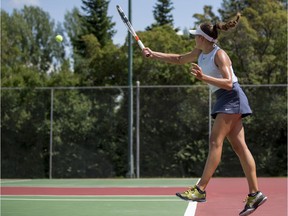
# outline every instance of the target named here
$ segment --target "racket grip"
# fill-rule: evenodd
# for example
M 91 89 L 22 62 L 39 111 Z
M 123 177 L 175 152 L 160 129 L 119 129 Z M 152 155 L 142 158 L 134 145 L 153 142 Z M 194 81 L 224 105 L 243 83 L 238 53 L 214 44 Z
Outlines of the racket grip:
M 136 41 L 138 42 L 139 47 L 143 50 L 145 47 L 141 40 Z M 146 50 L 144 50 L 145 56 L 148 57 L 150 56 L 150 53 Z
M 148 57 L 150 56 L 150 53 L 146 50 L 144 50 L 145 56 Z
M 142 51 L 145 47 L 143 43 L 142 43 L 140 39 L 137 40 L 139 46 L 141 49 Z

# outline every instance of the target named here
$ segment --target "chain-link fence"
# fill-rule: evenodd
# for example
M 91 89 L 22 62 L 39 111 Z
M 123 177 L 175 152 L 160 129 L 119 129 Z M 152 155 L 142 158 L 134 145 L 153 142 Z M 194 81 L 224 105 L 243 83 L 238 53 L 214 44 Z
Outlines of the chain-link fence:
M 1 95 L 1 166 L 2 178 L 89 178 L 112 177 L 125 177 L 129 170 L 129 163 L 128 114 L 128 102 L 129 88 L 124 86 L 116 87 L 102 87 L 80 88 L 70 87 L 24 89 L 20 88 L 2 88 Z M 134 101 L 133 155 L 137 176 L 146 177 L 177 177 L 200 176 L 203 169 L 208 151 L 208 141 L 210 124 L 209 111 L 214 99 L 211 99 L 207 86 L 146 86 L 134 87 L 133 95 Z M 287 161 L 287 85 L 242 85 L 248 97 L 254 114 L 250 117 L 244 119 L 247 143 L 255 157 L 259 176 L 273 176 L 286 175 Z M 222 162 L 214 175 L 220 176 L 239 176 L 243 175 L 238 159 L 226 141 L 223 150 Z

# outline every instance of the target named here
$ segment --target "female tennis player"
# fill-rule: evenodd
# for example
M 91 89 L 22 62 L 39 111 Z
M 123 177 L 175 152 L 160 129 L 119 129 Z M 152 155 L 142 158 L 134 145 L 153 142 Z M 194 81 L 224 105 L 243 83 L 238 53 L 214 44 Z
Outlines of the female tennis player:
M 210 89 L 216 97 L 216 101 L 213 107 L 212 116 L 215 120 L 211 132 L 209 147 L 209 152 L 205 167 L 200 181 L 194 186 L 182 193 L 175 194 L 182 199 L 191 201 L 202 202 L 206 202 L 206 193 L 205 189 L 219 164 L 221 158 L 223 142 L 226 137 L 231 144 L 241 163 L 244 172 L 248 182 L 249 189 L 249 193 L 245 201 L 246 203 L 244 208 L 239 215 L 244 216 L 251 214 L 261 205 L 267 200 L 267 197 L 259 191 L 257 179 L 255 162 L 253 157 L 245 142 L 244 129 L 242 123 L 242 119 L 252 113 L 246 96 L 243 91 L 233 70 L 231 61 L 226 52 L 216 45 L 218 35 L 218 31 L 224 30 L 225 31 L 235 27 L 238 23 L 241 15 L 237 13 L 237 18 L 226 23 L 218 23 L 214 25 L 207 23 L 203 23 L 195 30 L 190 30 L 191 35 L 195 35 L 196 45 L 194 50 L 185 54 L 176 54 L 156 52 L 148 48 L 143 49 L 143 56 L 146 56 L 147 52 L 150 54 L 148 59 L 152 59 L 161 60 L 170 63 L 179 64 L 192 63 L 191 71 L 191 75 L 208 84 Z M 198 64 L 193 63 L 198 60 Z

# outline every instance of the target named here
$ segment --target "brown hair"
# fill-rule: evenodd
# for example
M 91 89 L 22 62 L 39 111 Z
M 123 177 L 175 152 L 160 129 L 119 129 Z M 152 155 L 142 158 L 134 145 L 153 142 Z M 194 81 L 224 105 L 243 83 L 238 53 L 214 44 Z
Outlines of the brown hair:
M 214 39 L 217 39 L 218 37 L 218 29 L 221 30 L 226 31 L 230 29 L 235 27 L 239 22 L 241 15 L 240 13 L 237 13 L 237 16 L 235 20 L 231 20 L 225 23 L 221 22 L 222 23 L 217 23 L 213 25 L 210 23 L 204 23 L 200 25 L 201 30 L 208 35 Z

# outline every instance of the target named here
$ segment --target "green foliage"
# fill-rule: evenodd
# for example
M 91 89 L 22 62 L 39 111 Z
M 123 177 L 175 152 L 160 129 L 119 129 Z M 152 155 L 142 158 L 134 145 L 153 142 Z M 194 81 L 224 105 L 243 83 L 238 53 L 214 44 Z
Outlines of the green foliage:
M 75 73 L 79 75 L 80 79 L 80 82 L 82 86 L 121 85 L 126 85 L 125 78 L 123 81 L 123 76 L 127 77 L 126 65 L 122 63 L 127 60 L 125 54 L 113 44 L 109 43 L 102 48 L 100 44 L 97 39 L 93 34 L 82 36 L 83 46 L 86 49 L 84 58 L 78 55 L 74 57 L 78 58 L 77 59 L 77 63 L 75 65 Z
M 84 31 L 86 31 L 83 26 L 83 22 L 80 16 L 79 17 L 80 12 L 79 9 L 74 7 L 71 12 L 69 11 L 67 11 L 64 17 L 65 21 L 64 22 L 64 27 L 66 32 L 69 37 L 71 44 L 73 48 L 74 53 L 77 53 L 81 51 L 79 50 L 77 50 L 77 45 L 78 37 L 81 37 L 79 36 L 84 35 Z M 74 58 L 76 57 L 74 56 L 73 56 Z
M 185 65 L 181 66 L 177 65 L 170 65 L 166 63 L 161 62 L 143 58 L 139 50 L 135 44 L 134 65 L 133 65 L 135 77 L 141 81 L 142 85 L 173 85 L 180 84 L 184 85 L 187 84 L 191 84 L 191 77 L 189 74 L 189 69 L 190 65 Z M 139 33 L 139 36 L 146 42 L 146 46 L 150 47 L 154 50 L 157 50 L 162 52 L 187 53 L 191 51 L 193 47 L 194 42 L 184 37 L 182 37 L 176 34 L 172 27 L 165 25 L 167 26 L 155 27 L 151 31 L 143 32 Z
M 1 173 L 3 177 L 8 178 L 25 178 L 29 176 L 31 178 L 41 178 L 48 177 L 49 147 L 49 126 L 42 123 L 48 118 L 46 110 L 49 104 L 47 91 L 35 91 L 31 89 L 12 89 L 8 90 L 1 90 L 1 159 Z
M 5 70 L 11 68 L 18 67 L 19 65 L 39 70 L 39 72 L 45 73 L 49 71 L 55 61 L 61 61 L 64 57 L 64 46 L 60 46 L 55 40 L 56 30 L 54 26 L 54 22 L 50 20 L 49 14 L 36 7 L 29 7 L 25 6 L 21 11 L 14 10 L 10 17 L 6 12 L 1 13 L 2 21 L 2 30 L 1 47 L 3 55 L 1 59 L 1 65 Z
M 121 116 L 122 115 L 116 107 L 121 106 L 121 102 L 115 99 L 117 94 L 119 96 L 119 89 L 102 89 L 72 90 L 65 89 L 55 91 L 54 112 L 54 156 L 53 158 L 55 170 L 53 176 L 59 178 L 75 176 L 73 177 L 109 177 L 125 175 L 121 169 L 124 159 L 119 157 L 119 153 L 123 154 L 123 146 L 127 140 L 119 132 L 123 130 L 117 124 L 123 125 L 123 120 Z
M 198 13 L 193 15 L 193 17 L 197 19 L 198 20 L 194 23 L 197 25 L 200 25 L 201 23 L 212 22 L 210 23 L 215 23 L 219 21 L 219 16 L 218 18 L 212 10 L 212 7 L 210 6 L 204 6 L 204 13 L 202 14 L 198 14 Z
M 234 16 L 237 12 L 241 12 L 247 7 L 249 7 L 248 2 L 247 0 L 223 0 L 222 4 L 221 5 L 222 7 L 217 11 L 221 14 L 222 18 L 223 21 L 227 20 Z M 255 0 L 254 2 L 257 4 L 257 3 Z
M 243 83 L 265 84 L 280 83 L 286 83 L 287 79 L 287 66 L 286 62 L 287 58 L 287 50 L 282 49 L 287 46 L 287 16 L 286 9 L 277 1 L 264 0 L 258 1 L 254 1 L 246 1 L 246 6 L 242 11 L 242 17 L 239 26 L 234 30 L 230 32 L 224 33 L 220 39 L 220 45 L 228 52 L 232 59 L 234 68 Z M 227 5 L 224 11 L 228 11 L 229 7 Z M 223 12 L 223 18 L 228 14 Z M 234 1 L 231 2 L 232 6 Z
M 115 23 L 111 22 L 112 18 L 107 15 L 108 6 L 110 1 L 104 0 L 82 0 L 83 5 L 82 8 L 85 13 L 85 15 L 80 15 L 82 19 L 84 26 L 83 28 L 86 30 L 85 34 L 90 34 L 94 35 L 102 46 L 106 45 L 107 43 L 112 41 L 112 38 L 116 31 L 112 29 L 115 25 Z
M 258 165 L 258 171 L 261 176 L 273 176 L 278 175 L 285 176 L 287 169 L 287 103 L 283 103 L 287 97 L 287 89 L 283 91 L 283 88 L 277 87 L 273 88 L 257 89 L 247 88 L 247 92 L 250 96 L 251 105 L 254 113 L 251 121 L 247 126 L 247 131 L 252 135 L 247 138 L 247 143 L 250 144 Z M 258 97 L 259 92 L 261 92 L 261 98 Z M 268 115 L 270 120 L 267 121 Z M 269 127 L 271 131 L 267 130 Z
M 48 177 L 49 159 L 51 96 L 53 90 L 39 87 L 53 87 L 54 118 L 53 123 L 53 177 L 123 177 L 127 174 L 128 154 L 128 87 L 118 87 L 128 85 L 128 41 L 121 46 L 113 44 L 114 24 L 107 15 L 108 1 L 83 1 L 83 14 L 76 8 L 65 14 L 64 31 L 59 23 L 56 28 L 48 13 L 37 7 L 24 7 L 21 11 L 14 10 L 11 15 L 1 10 L 1 87 L 8 87 L 1 90 L 1 162 L 2 176 L 6 178 L 41 178 Z M 139 80 L 142 86 L 140 97 L 141 111 L 140 115 L 141 141 L 141 175 L 149 177 L 162 176 L 200 176 L 203 169 L 208 151 L 208 88 L 189 74 L 189 64 L 179 66 L 144 58 L 134 41 L 133 46 L 133 83 Z M 262 0 L 258 1 L 248 0 L 243 1 L 223 0 L 220 17 L 215 16 L 211 6 L 205 6 L 203 14 L 195 14 L 196 24 L 206 21 L 227 21 L 239 11 L 243 14 L 240 23 L 234 30 L 220 33 L 220 45 L 229 55 L 233 63 L 233 67 L 242 84 L 287 84 L 287 26 L 286 13 L 287 5 L 282 1 Z M 284 87 L 274 88 L 256 88 L 244 87 L 254 113 L 251 118 L 244 119 L 247 143 L 254 154 L 260 176 L 286 176 L 287 167 L 287 91 Z M 186 35 L 178 36 L 172 26 L 173 20 L 171 14 L 173 7 L 171 1 L 159 1 L 155 8 L 158 25 L 146 31 L 138 32 L 145 45 L 156 51 L 174 53 L 189 53 L 196 43 Z M 237 157 L 229 145 L 225 143 L 222 163 L 215 175 L 220 176 L 243 176 Z M 59 33 L 69 36 L 60 45 L 54 38 Z M 65 53 L 65 45 L 70 45 L 71 53 Z M 173 85 L 187 85 L 177 88 Z
M 120 79 L 121 71 L 118 76 L 115 75 L 116 71 L 114 67 L 119 68 L 120 63 L 124 56 L 120 51 L 112 42 L 112 38 L 115 33 L 113 29 L 115 25 L 107 14 L 109 1 L 105 0 L 92 0 L 86 1 L 82 0 L 83 4 L 82 8 L 85 14 L 81 15 L 78 9 L 74 8 L 72 12 L 66 13 L 64 25 L 71 39 L 72 45 L 73 46 L 74 68 L 75 73 L 80 76 L 80 82 L 82 86 L 120 84 L 122 80 Z M 115 63 L 115 58 L 120 60 Z
M 47 82 L 47 86 L 58 86 L 65 87 L 78 86 L 80 82 L 78 75 L 70 71 L 70 65 L 69 61 L 65 61 L 62 65 L 59 71 L 55 71 L 50 73 L 49 79 Z
M 207 132 L 208 116 L 208 110 L 207 97 L 208 89 L 202 86 L 204 88 L 153 88 L 141 89 L 141 138 L 141 169 L 142 175 L 149 177 L 155 176 L 163 176 L 167 177 L 180 176 L 197 176 L 201 175 L 201 170 L 205 163 L 207 151 L 207 142 L 208 136 Z
M 156 21 L 155 23 L 150 26 L 152 27 L 147 27 L 146 31 L 147 30 L 150 30 L 155 27 L 160 26 L 169 25 L 172 27 L 173 27 L 173 23 L 174 21 L 173 16 L 171 13 L 173 9 L 174 9 L 173 4 L 170 0 L 158 0 L 158 1 L 154 7 L 153 13 L 155 21 Z

